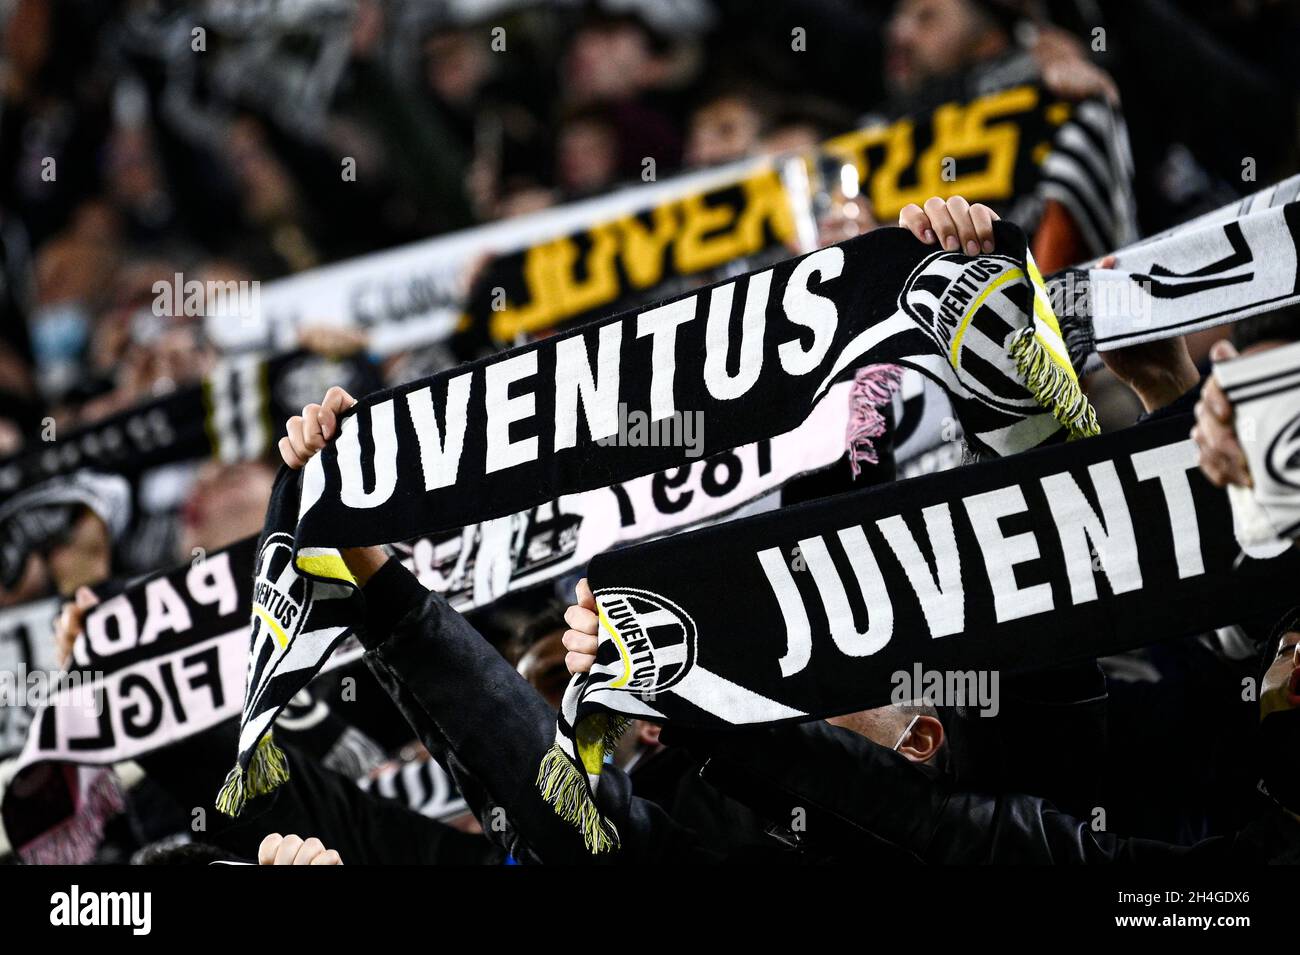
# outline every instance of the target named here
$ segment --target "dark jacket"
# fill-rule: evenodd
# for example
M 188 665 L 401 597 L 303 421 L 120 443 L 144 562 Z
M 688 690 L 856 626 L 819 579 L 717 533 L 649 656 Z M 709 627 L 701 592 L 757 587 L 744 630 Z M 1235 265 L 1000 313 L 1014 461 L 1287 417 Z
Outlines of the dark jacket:
M 195 809 L 203 808 L 205 828 L 193 836 L 244 858 L 254 860 L 263 837 L 272 832 L 319 838 L 326 847 L 338 850 L 345 864 L 451 865 L 499 863 L 502 854 L 480 837 L 462 832 L 420 814 L 395 801 L 363 791 L 350 779 L 321 766 L 315 757 L 280 739 L 289 761 L 289 779 L 272 793 L 251 800 L 239 817 L 233 820 L 212 808 L 213 796 L 223 781 L 236 740 L 236 726 L 231 722 L 138 759 L 152 783 L 162 787 L 179 809 L 180 829 L 188 829 Z
M 924 864 L 1179 864 L 1295 862 L 1300 856 L 1300 820 L 1270 804 L 1243 830 L 1186 846 L 1095 831 L 1090 821 L 1061 812 L 1043 798 L 1021 794 L 987 794 L 956 789 L 920 770 L 900 755 L 846 730 L 819 722 L 703 738 L 665 730 L 664 742 L 715 751 L 703 774 L 717 786 L 770 818 L 790 820 L 798 808 L 807 820 L 802 841 L 817 855 L 837 856 L 836 846 L 847 848 L 880 839 Z

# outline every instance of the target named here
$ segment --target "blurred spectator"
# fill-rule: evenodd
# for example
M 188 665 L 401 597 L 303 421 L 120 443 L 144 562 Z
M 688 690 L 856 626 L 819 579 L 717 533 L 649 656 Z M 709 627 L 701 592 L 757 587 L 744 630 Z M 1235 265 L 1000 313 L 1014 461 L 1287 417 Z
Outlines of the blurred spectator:
M 885 65 L 885 78 L 888 89 L 894 96 L 913 96 L 928 83 L 950 77 L 977 64 L 1006 53 L 1011 48 L 1006 9 L 991 0 L 900 0 L 888 25 Z
M 181 532 L 177 560 L 189 560 L 197 553 L 214 552 L 261 531 L 277 468 L 261 460 L 230 464 L 207 460 L 199 469 L 183 505 L 181 515 Z
M 720 164 L 743 158 L 759 150 L 770 120 L 770 109 L 765 104 L 763 93 L 749 86 L 737 82 L 716 90 L 702 99 L 690 115 L 684 159 L 687 166 L 696 167 Z
M 604 103 L 625 157 L 654 159 L 659 170 L 670 170 L 680 165 L 681 137 L 668 113 L 655 102 L 655 94 L 681 79 L 682 61 L 672 55 L 665 38 L 655 34 L 643 20 L 633 14 L 617 15 L 594 13 L 584 21 L 570 42 L 563 61 L 563 96 L 569 104 L 580 107 Z
M 572 114 L 561 123 L 557 141 L 556 175 L 557 183 L 562 192 L 571 197 L 577 197 L 603 191 L 619 180 L 627 169 L 627 164 L 622 155 L 618 130 L 610 113 L 597 107 L 590 107 Z

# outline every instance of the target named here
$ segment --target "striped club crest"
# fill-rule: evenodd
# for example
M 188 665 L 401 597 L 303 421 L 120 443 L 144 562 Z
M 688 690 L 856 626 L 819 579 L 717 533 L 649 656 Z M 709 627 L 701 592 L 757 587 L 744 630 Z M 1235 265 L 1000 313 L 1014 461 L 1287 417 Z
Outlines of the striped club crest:
M 259 552 L 254 580 L 251 620 L 251 644 L 249 688 L 258 687 L 267 664 L 277 653 L 286 651 L 300 630 L 304 619 L 311 581 L 301 576 L 293 565 L 293 538 L 284 532 L 269 535 Z
M 618 651 L 618 662 L 609 666 L 614 678 L 607 685 L 612 689 L 625 689 L 650 697 L 680 682 L 694 665 L 696 653 L 696 632 L 693 620 L 676 604 L 652 592 L 634 589 L 610 588 L 596 592 L 601 626 Z
M 935 341 L 965 392 L 987 406 L 1005 413 L 1021 415 L 1036 411 L 1038 404 L 1024 386 L 1010 351 L 1010 342 L 1025 326 L 1025 316 L 1032 312 L 1032 283 L 1017 260 L 1003 255 L 982 255 L 974 259 L 957 252 L 938 252 L 926 258 L 912 273 L 899 296 L 899 307 Z

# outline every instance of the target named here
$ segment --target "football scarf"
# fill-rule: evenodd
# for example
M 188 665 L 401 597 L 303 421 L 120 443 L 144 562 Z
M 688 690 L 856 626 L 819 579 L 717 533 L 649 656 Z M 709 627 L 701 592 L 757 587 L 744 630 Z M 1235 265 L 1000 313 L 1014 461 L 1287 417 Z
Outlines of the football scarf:
M 0 494 L 12 494 L 40 482 L 84 468 L 93 468 L 131 477 L 165 464 L 211 456 L 223 461 L 251 460 L 267 452 L 274 444 L 271 439 L 286 417 L 299 413 L 303 406 L 318 399 L 330 385 L 337 384 L 361 394 L 378 386 L 377 374 L 365 359 L 334 361 L 299 350 L 271 357 L 248 355 L 221 360 L 200 385 L 188 387 L 77 429 L 49 443 L 0 461 Z
M 599 609 L 599 645 L 593 670 L 575 678 L 564 697 L 556 744 L 540 766 L 538 785 L 560 815 L 581 828 L 593 853 L 617 846 L 617 831 L 598 811 L 592 796 L 606 751 L 632 717 L 709 730 L 834 716 L 894 702 L 900 676 L 921 672 L 1024 671 L 1116 653 L 1293 604 L 1297 554 L 1260 562 L 1239 556 L 1226 497 L 1202 479 L 1188 434 L 1192 417 L 1182 416 L 1105 436 L 879 487 L 600 555 L 588 570 Z M 725 587 L 715 571 L 727 567 Z
M 1054 274 L 1048 282 L 1050 298 L 1061 321 L 1072 355 L 1093 350 L 1106 351 L 1185 334 L 1281 308 L 1300 300 L 1300 179 L 1296 176 L 1144 241 L 1117 251 L 1116 269 L 1067 269 Z
M 0 760 L 16 756 L 23 746 L 31 719 L 47 695 L 51 675 L 58 669 L 51 635 L 54 622 L 60 611 L 61 601 L 55 596 L 0 610 Z
M 358 780 L 360 789 L 381 797 L 394 800 L 429 818 L 444 821 L 468 811 L 468 805 L 456 788 L 449 774 L 433 759 L 416 760 L 385 768 L 374 775 Z
M 907 204 L 957 195 L 990 205 L 1028 228 L 1046 198 L 1061 201 L 1078 224 L 1090 255 L 1130 242 L 1136 236 L 1130 183 L 1132 171 L 1124 125 L 1112 109 L 1094 100 L 1075 103 L 1057 100 L 1039 86 L 1022 86 L 946 103 L 925 112 L 827 139 L 809 159 L 814 169 L 849 167 L 856 171 L 856 186 L 879 223 L 893 223 Z M 796 242 L 796 204 L 775 164 L 767 162 L 706 192 L 676 195 L 639 211 L 587 221 L 579 229 L 493 259 L 467 308 L 471 318 L 487 329 L 489 339 L 500 346 L 571 325 L 710 280 L 726 265 L 772 255 L 783 257 Z
M 122 809 L 122 798 L 109 767 L 201 732 L 239 713 L 246 647 L 246 619 L 252 547 L 232 548 L 142 581 L 107 599 L 86 614 L 83 639 L 78 640 L 66 671 L 50 671 L 0 806 L 6 832 L 25 862 L 89 862 L 102 834 L 104 818 Z M 47 645 L 52 641 L 48 625 L 36 636 Z
M 484 257 L 508 255 L 601 222 L 627 216 L 688 195 L 706 193 L 750 175 L 763 161 L 749 159 L 719 167 L 618 189 L 609 193 L 474 227 L 304 271 L 262 285 L 255 308 L 235 322 L 206 318 L 205 333 L 218 348 L 231 353 L 250 349 L 285 350 L 295 348 L 300 328 L 309 323 L 325 323 L 364 330 L 369 352 L 380 357 L 450 339 L 463 320 L 467 295 L 466 279 Z
M 240 813 L 247 798 L 269 792 L 287 779 L 288 765 L 283 752 L 270 738 L 271 725 L 293 698 L 322 669 L 331 652 L 351 633 L 351 626 L 364 612 L 359 589 L 337 550 L 316 547 L 295 555 L 293 531 L 298 509 L 299 474 L 283 467 L 276 479 L 262 535 L 258 541 L 252 593 L 238 759 L 217 798 L 217 808 L 231 816 Z
M 1300 342 L 1217 364 L 1214 372 L 1233 407 L 1235 429 L 1246 458 L 1254 487 L 1249 489 L 1232 486 L 1228 490 L 1237 522 L 1238 539 L 1244 547 L 1263 547 L 1300 537 Z
M 1080 391 L 1021 232 L 998 222 L 999 254 L 972 257 L 928 249 L 899 228 L 881 230 L 744 277 L 532 344 L 364 399 L 341 420 L 338 437 L 304 467 L 301 484 L 286 470 L 278 478 L 259 553 L 246 695 L 238 759 L 218 804 L 236 813 L 246 797 L 277 785 L 284 777 L 283 758 L 266 731 L 287 700 L 311 678 L 357 617 L 355 582 L 336 548 L 379 543 L 523 512 L 529 507 L 681 466 L 687 450 L 681 441 L 631 442 L 629 418 L 666 422 L 685 414 L 699 416 L 694 454 L 712 456 L 796 429 L 839 379 L 848 379 L 865 357 L 913 364 L 950 388 L 970 437 L 999 455 L 1096 431 L 1095 416 Z
M 883 229 L 666 302 L 610 318 L 368 397 L 342 419 L 339 437 L 305 467 L 296 537 L 297 547 L 353 546 L 390 541 L 510 514 L 565 495 L 602 487 L 682 464 L 683 441 L 634 442 L 620 438 L 620 421 L 695 418 L 700 439 L 690 450 L 703 457 L 797 428 L 831 387 L 865 364 L 888 362 L 916 367 L 946 386 L 973 445 L 998 455 L 1096 431 L 1095 419 L 1082 395 L 1021 232 L 997 222 L 999 253 L 972 257 L 927 248 L 901 229 Z
M 1058 317 L 1072 364 L 1082 374 L 1100 367 L 1095 353 L 1156 339 L 1172 337 L 1285 307 L 1300 300 L 1300 273 L 1297 252 L 1300 236 L 1300 176 L 1296 176 L 1118 251 L 1116 269 L 1067 268 L 1046 278 L 1050 299 Z M 939 387 L 908 370 L 895 397 L 894 455 L 901 478 L 958 465 L 962 456 L 961 429 Z
M 120 797 L 104 767 L 150 754 L 234 719 L 241 713 L 248 648 L 248 608 L 252 598 L 255 538 L 135 583 L 103 601 L 86 615 L 84 637 L 76 643 L 66 671 L 54 662 L 50 627 L 61 603 L 55 598 L 0 612 L 0 728 L 4 729 L 2 756 L 15 758 L 1 808 L 6 829 L 22 857 L 29 862 L 86 862 L 94 853 L 107 812 L 121 810 Z M 357 779 L 383 758 L 373 744 L 304 693 L 289 702 L 276 726 L 292 735 L 299 748 L 319 753 L 322 764 Z M 322 667 L 331 670 L 361 658 L 360 645 L 344 644 Z
M 66 673 L 33 720 L 20 760 L 21 766 L 48 760 L 108 764 L 136 757 L 209 728 L 239 712 L 247 643 L 247 613 L 252 577 L 253 547 L 248 543 L 205 555 L 203 559 L 151 576 L 102 601 L 86 614 L 83 638 L 77 641 Z

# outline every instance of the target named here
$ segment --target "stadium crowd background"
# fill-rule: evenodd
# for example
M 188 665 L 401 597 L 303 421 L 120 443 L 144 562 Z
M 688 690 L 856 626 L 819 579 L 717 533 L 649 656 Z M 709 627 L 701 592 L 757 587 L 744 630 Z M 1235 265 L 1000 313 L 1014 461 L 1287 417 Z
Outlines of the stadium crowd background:
M 966 78 L 1028 55 L 1064 93 L 1117 89 L 1133 143 L 1137 221 L 1148 235 L 1295 170 L 1298 67 L 1289 52 L 1300 35 L 1296 5 L 1279 1 L 1002 2 L 940 0 L 910 2 L 670 0 L 624 3 L 325 0 L 297 3 L 10 0 L 4 6 L 4 84 L 0 125 L 0 458 L 34 446 L 52 418 L 57 435 L 201 378 L 215 358 L 196 318 L 152 315 L 153 282 L 173 279 L 265 281 L 342 259 L 639 182 L 651 157 L 657 178 L 754 154 L 807 146 L 871 117 L 895 116 L 936 100 Z M 169 497 L 186 499 L 173 526 L 161 522 L 131 570 L 148 571 L 164 553 L 220 546 L 256 530 L 270 470 L 254 465 L 196 468 Z M 428 366 L 396 357 L 386 370 L 399 381 Z M 0 602 L 20 602 L 49 585 L 35 577 Z M 355 161 L 355 177 L 339 174 L 345 158 Z M 350 347 L 331 334 L 318 347 Z
M 970 77 L 1025 59 L 1062 95 L 1106 94 L 1122 106 L 1134 151 L 1136 218 L 1146 236 L 1297 171 L 1300 7 L 1285 0 L 880 0 L 650 0 L 602 3 L 446 0 L 304 0 L 298 3 L 141 0 L 3 0 L 3 84 L 0 103 L 0 459 L 203 378 L 218 357 L 197 317 L 155 315 L 153 284 L 173 278 L 262 281 L 641 182 L 648 157 L 658 178 L 751 156 L 805 147 L 876 117 L 894 117 L 935 102 Z M 278 460 L 253 461 L 187 463 L 140 485 L 132 528 L 111 540 L 96 528 L 29 562 L 20 585 L 0 595 L 4 607 L 122 574 L 142 574 L 258 532 Z M 487 628 L 552 699 L 567 679 L 561 648 L 537 649 L 539 605 L 535 596 L 497 613 Z M 385 357 L 379 373 L 391 384 L 474 355 L 470 346 Z M 1100 371 L 1089 384 L 1104 417 L 1131 420 L 1137 409 L 1130 394 Z M 303 344 L 322 353 L 365 352 L 363 335 L 307 328 Z M 1142 820 L 1145 834 L 1174 839 L 1204 834 L 1203 823 L 1171 813 Z M 1216 332 L 1190 344 L 1202 369 Z M 355 161 L 355 178 L 339 176 L 347 160 Z M 795 29 L 806 31 L 806 47 L 791 43 Z

